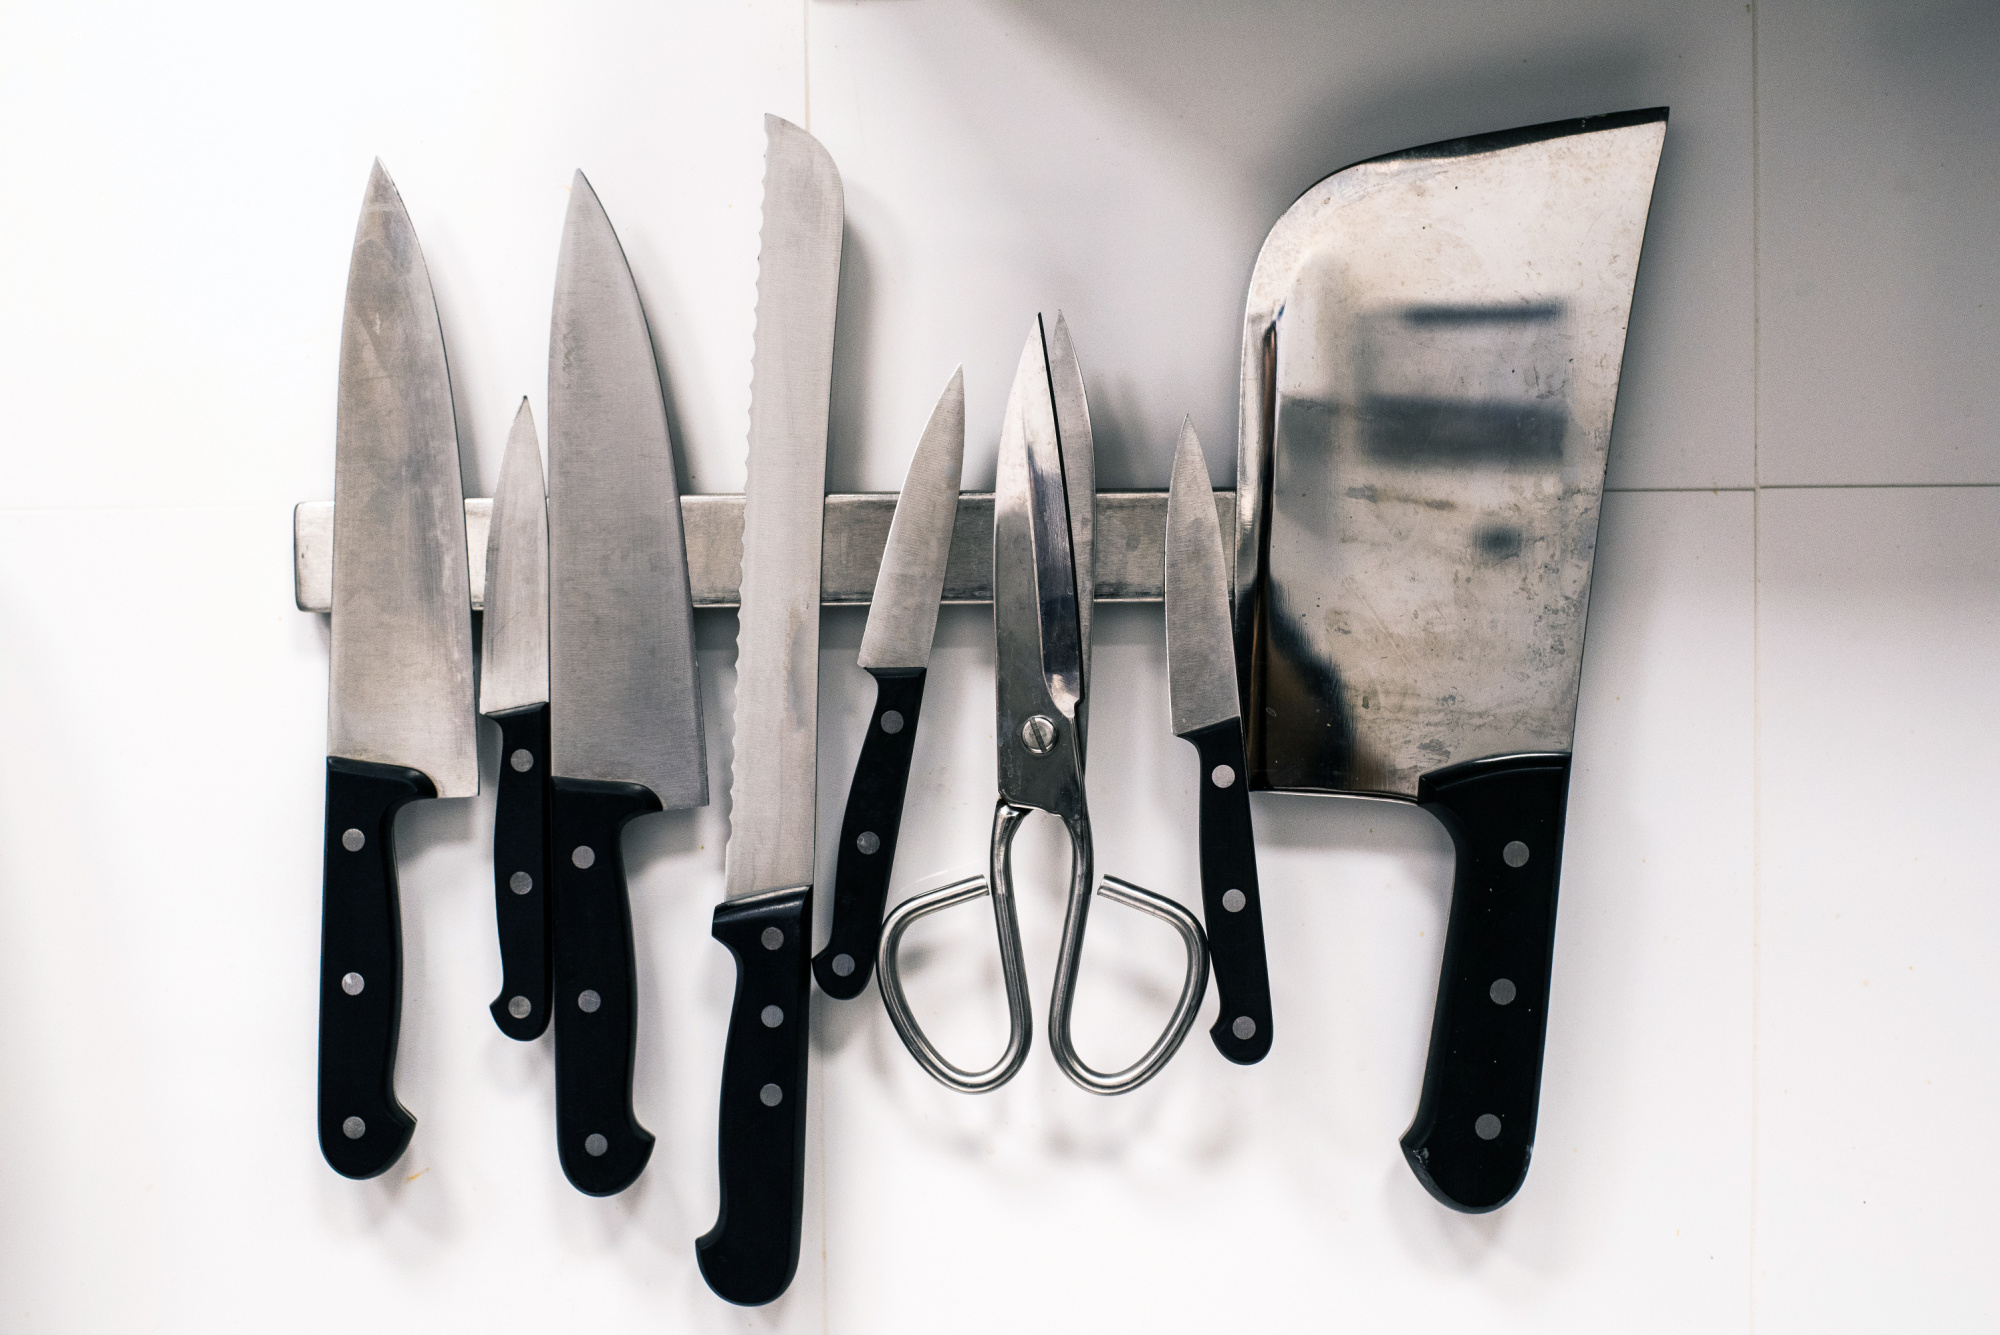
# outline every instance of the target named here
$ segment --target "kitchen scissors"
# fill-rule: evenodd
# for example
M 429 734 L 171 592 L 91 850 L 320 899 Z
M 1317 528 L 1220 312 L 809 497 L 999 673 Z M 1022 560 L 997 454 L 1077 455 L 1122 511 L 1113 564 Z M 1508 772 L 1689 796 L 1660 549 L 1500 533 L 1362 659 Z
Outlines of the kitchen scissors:
M 965 1093 L 984 1093 L 1005 1084 L 1021 1068 L 1030 1046 L 1032 1018 L 1016 908 L 1011 857 L 1013 838 L 1030 813 L 1041 810 L 1062 820 L 1071 843 L 1071 876 L 1049 1016 L 1049 1039 L 1057 1065 L 1080 1087 L 1105 1096 L 1130 1092 L 1159 1072 L 1185 1039 L 1205 993 L 1209 967 L 1205 936 L 1197 918 L 1179 903 L 1116 877 L 1104 877 L 1104 897 L 1159 918 L 1180 933 L 1188 965 L 1179 999 L 1165 1028 L 1138 1061 L 1116 1072 L 1097 1072 L 1076 1053 L 1070 1032 L 1080 958 L 1093 895 L 1094 855 L 1084 779 L 1087 708 L 1087 659 L 1083 629 L 1093 585 L 1086 569 L 1079 579 L 1078 547 L 1087 551 L 1088 531 L 1072 514 L 1069 483 L 1089 475 L 1089 459 L 1064 454 L 1088 451 L 1087 420 L 1062 422 L 1044 325 L 1037 316 L 1017 368 L 1002 427 L 994 501 L 994 594 L 999 795 L 991 834 L 988 875 L 958 881 L 903 901 L 884 920 L 876 961 L 882 994 L 893 1026 L 918 1063 L 943 1084 Z M 908 1005 L 897 962 L 904 933 L 920 919 L 983 896 L 992 900 L 1009 1020 L 1009 1039 L 997 1062 L 982 1071 L 966 1070 L 945 1058 L 924 1033 Z M 1057 322 L 1057 373 L 1072 372 L 1075 414 L 1081 414 L 1081 381 L 1074 376 L 1066 329 Z

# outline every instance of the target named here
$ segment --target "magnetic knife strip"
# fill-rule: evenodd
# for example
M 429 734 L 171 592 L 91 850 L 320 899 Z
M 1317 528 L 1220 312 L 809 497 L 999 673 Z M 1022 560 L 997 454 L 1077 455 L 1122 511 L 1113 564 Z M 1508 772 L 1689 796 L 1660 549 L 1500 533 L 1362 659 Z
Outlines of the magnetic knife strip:
M 1097 601 L 1156 602 L 1163 598 L 1163 561 L 1167 492 L 1100 492 L 1096 498 L 1093 532 Z M 897 500 L 897 493 L 827 495 L 822 549 L 822 601 L 830 605 L 864 605 L 870 601 Z M 696 607 L 736 607 L 741 564 L 744 497 L 732 494 L 692 494 L 681 498 L 692 599 Z M 990 603 L 994 503 L 990 493 L 965 493 L 960 497 L 943 591 L 944 603 Z M 299 503 L 294 512 L 295 598 L 300 611 L 331 611 L 333 502 Z M 482 609 L 491 499 L 471 498 L 465 504 L 472 609 Z M 1236 492 L 1214 492 L 1225 553 L 1235 549 Z

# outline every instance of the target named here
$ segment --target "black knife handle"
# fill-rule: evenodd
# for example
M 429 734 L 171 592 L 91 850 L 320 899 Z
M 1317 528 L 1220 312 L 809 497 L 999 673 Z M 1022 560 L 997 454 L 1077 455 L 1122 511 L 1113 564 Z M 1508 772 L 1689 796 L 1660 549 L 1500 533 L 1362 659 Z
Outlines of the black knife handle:
M 397 1099 L 393 1085 L 401 1000 L 401 937 L 393 836 L 395 813 L 410 801 L 437 796 L 432 780 L 416 769 L 329 757 L 327 767 L 318 1068 L 318 1134 L 324 1158 L 337 1172 L 354 1179 L 369 1179 L 387 1170 L 405 1150 L 417 1123 Z
M 813 889 L 809 886 L 727 901 L 716 909 L 711 934 L 736 957 L 738 976 L 723 1063 L 719 1133 L 720 1205 L 716 1224 L 695 1243 L 700 1270 L 712 1290 L 727 1301 L 744 1306 L 763 1305 L 782 1295 L 796 1271 L 800 1248 L 805 1161 L 810 987 L 808 961 Z
M 1533 1148 L 1543 1056 L 1570 757 L 1562 752 L 1480 759 L 1421 776 L 1418 799 L 1450 832 L 1457 857 L 1428 1061 L 1417 1113 L 1400 1143 L 1419 1181 L 1443 1204 L 1471 1214 L 1494 1210 L 1512 1198 L 1525 1178 Z
M 499 1029 L 509 1037 L 523 1042 L 538 1038 L 548 1026 L 550 974 L 549 917 L 549 706 L 542 704 L 491 715 L 501 728 L 502 740 L 493 846 L 496 916 L 503 974 L 501 992 L 488 1007 Z
M 862 992 L 872 975 L 893 863 L 926 676 L 924 669 L 895 673 L 870 669 L 878 684 L 877 700 L 850 789 L 839 844 L 831 928 L 827 945 L 813 960 L 813 972 L 822 990 L 836 999 L 852 999 Z
M 621 830 L 631 819 L 663 809 L 657 795 L 641 784 L 555 778 L 551 792 L 553 997 L 558 1151 L 564 1173 L 575 1188 L 594 1197 L 618 1193 L 638 1178 L 649 1158 L 655 1138 L 636 1121 L 632 1102 L 636 1040 L 636 969 L 629 903 L 621 849 Z
M 1218 1051 L 1231 1062 L 1253 1065 L 1269 1053 L 1272 1041 L 1271 1001 L 1241 722 L 1232 719 L 1181 735 L 1196 747 L 1200 760 L 1199 843 L 1204 913 L 1211 964 L 1221 1007 L 1209 1034 Z

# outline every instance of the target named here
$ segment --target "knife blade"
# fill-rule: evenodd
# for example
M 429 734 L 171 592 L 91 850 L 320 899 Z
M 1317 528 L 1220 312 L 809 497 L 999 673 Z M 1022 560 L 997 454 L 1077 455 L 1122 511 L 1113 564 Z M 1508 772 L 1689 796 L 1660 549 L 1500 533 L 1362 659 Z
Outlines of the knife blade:
M 644 1168 L 654 1143 L 632 1108 L 637 1016 L 636 965 L 621 842 L 624 825 L 643 814 L 706 804 L 707 772 L 681 511 L 661 381 L 645 316 L 623 249 L 593 188 L 580 171 L 575 175 L 562 239 L 552 318 L 549 372 L 550 665 L 553 1013 L 555 1030 L 558 1151 L 565 1176 L 585 1194 L 608 1195 L 628 1187 Z
M 337 424 L 327 779 L 318 1062 L 318 1133 L 323 1154 L 334 1170 L 355 1179 L 385 1171 L 406 1148 L 416 1122 L 396 1098 L 393 1080 L 401 1001 L 401 932 L 393 843 L 395 813 L 413 799 L 474 796 L 479 785 L 472 691 L 469 582 L 455 418 L 439 318 L 421 249 L 395 185 L 378 161 L 373 165 L 354 241 L 344 314 Z
M 806 130 L 769 115 L 745 500 L 731 822 L 723 903 L 715 912 L 711 934 L 735 956 L 738 977 L 724 1054 L 718 1148 L 720 1201 L 717 1223 L 696 1242 L 698 1264 L 713 1292 L 738 1305 L 760 1305 L 781 1295 L 795 1272 L 799 1253 L 804 1177 L 811 904 L 814 857 L 818 637 L 825 458 L 844 205 L 840 175 L 827 152 Z
M 1479 1213 L 1504 1205 L 1525 1181 L 1536 1132 L 1568 778 L 1598 516 L 1633 289 L 1668 116 L 1664 107 L 1515 129 L 1398 152 L 1335 173 L 1302 195 L 1270 231 L 1253 270 L 1245 312 L 1240 408 L 1236 626 L 1252 787 L 1413 800 L 1437 817 L 1455 844 L 1454 884 L 1423 1089 L 1402 1149 L 1420 1184 L 1450 1208 Z
M 934 408 L 911 463 L 896 506 L 857 661 L 877 681 L 877 697 L 851 786 L 840 834 L 833 913 L 828 942 L 812 963 L 822 991 L 843 1001 L 859 995 L 872 976 L 885 899 L 891 877 L 906 788 L 957 509 L 964 445 L 963 371 L 956 369 Z
M 1207 469 L 1192 423 L 1184 420 L 1173 466 L 1165 538 L 1164 589 L 1172 732 L 1194 746 L 1199 756 L 1199 858 L 1210 961 L 1221 1005 L 1210 1037 L 1225 1058 L 1243 1065 L 1258 1062 L 1270 1051 L 1273 1029 L 1258 877 L 1236 679 L 1227 576 L 1220 531 Z
M 540 446 L 529 401 L 523 397 L 510 434 L 493 503 L 487 548 L 479 711 L 500 726 L 502 738 L 493 845 L 496 917 L 503 973 L 502 990 L 488 1008 L 501 1031 L 520 1042 L 535 1039 L 547 1028 L 549 987 L 549 802 L 548 525 Z

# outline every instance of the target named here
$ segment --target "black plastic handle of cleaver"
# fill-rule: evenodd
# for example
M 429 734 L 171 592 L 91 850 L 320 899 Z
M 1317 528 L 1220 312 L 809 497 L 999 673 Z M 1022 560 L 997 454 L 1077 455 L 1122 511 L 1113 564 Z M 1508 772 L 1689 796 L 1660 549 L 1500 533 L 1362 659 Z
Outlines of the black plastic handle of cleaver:
M 1417 1113 L 1400 1144 L 1419 1181 L 1443 1204 L 1466 1213 L 1484 1213 L 1505 1204 L 1520 1189 L 1532 1156 L 1544 1046 L 1570 757 L 1562 752 L 1479 759 L 1425 775 L 1419 781 L 1419 800 L 1450 832 L 1456 855 L 1454 883 L 1427 1064 Z
M 549 705 L 541 704 L 490 715 L 503 731 L 493 844 L 496 918 L 503 974 L 501 991 L 488 1008 L 501 1031 L 517 1041 L 531 1041 L 545 1032 L 549 1017 L 550 959 L 549 930 Z
M 396 812 L 410 801 L 436 797 L 433 781 L 416 769 L 329 756 L 327 763 L 318 1065 L 318 1135 L 328 1165 L 346 1177 L 365 1180 L 385 1172 L 406 1149 L 417 1123 L 397 1098 L 393 1086 L 401 1001 L 401 935 L 393 836 Z
M 711 934 L 736 957 L 738 976 L 724 1056 L 719 1127 L 719 1213 L 714 1227 L 696 1241 L 697 1262 L 709 1287 L 724 1300 L 743 1306 L 763 1305 L 781 1296 L 795 1275 L 800 1251 L 805 1162 L 810 988 L 808 958 L 813 889 L 809 886 L 738 898 L 716 908 Z
M 556 778 L 552 782 L 552 937 L 556 1104 L 559 1160 L 567 1179 L 582 1193 L 600 1197 L 624 1190 L 645 1170 L 655 1139 L 637 1120 L 632 1107 L 636 1044 L 636 968 L 629 902 L 621 848 L 621 831 L 631 819 L 663 809 L 655 793 L 641 784 Z
M 861 993 L 872 975 L 899 830 L 926 677 L 925 670 L 895 671 L 870 669 L 878 684 L 876 703 L 856 767 L 843 820 L 835 878 L 833 913 L 828 943 L 812 961 L 813 973 L 823 991 L 837 999 L 852 999 Z
M 1205 920 L 1212 969 L 1220 1004 L 1210 1035 L 1218 1051 L 1231 1062 L 1252 1065 L 1268 1055 L 1273 1037 L 1269 982 L 1241 723 L 1234 718 L 1180 735 L 1197 749 L 1200 760 L 1199 851 Z

